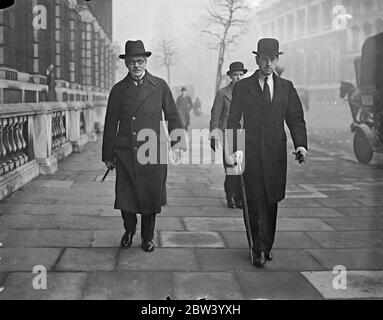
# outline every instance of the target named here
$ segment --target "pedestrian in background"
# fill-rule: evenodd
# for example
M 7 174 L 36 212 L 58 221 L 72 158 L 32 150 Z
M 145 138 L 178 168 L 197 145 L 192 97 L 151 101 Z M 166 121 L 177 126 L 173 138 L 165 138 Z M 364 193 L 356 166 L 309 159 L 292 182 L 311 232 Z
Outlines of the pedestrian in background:
M 242 62 L 234 62 L 230 64 L 227 74 L 231 80 L 230 84 L 217 91 L 211 111 L 210 128 L 210 132 L 213 133 L 213 130 L 219 129 L 222 133 L 226 128 L 229 115 L 231 99 L 232 99 L 232 91 L 236 83 L 246 74 L 247 70 Z M 223 148 L 223 161 L 226 177 L 225 175 L 224 189 L 226 194 L 227 206 L 230 208 L 242 208 L 242 201 L 241 190 L 239 182 L 239 175 L 232 175 L 227 172 L 229 165 L 226 160 L 225 153 L 225 148 Z M 220 142 L 224 147 L 223 135 L 221 138 L 217 135 L 211 135 L 211 147 L 215 152 Z
M 184 86 L 183 88 L 182 86 L 181 93 L 177 98 L 176 103 L 178 112 L 182 122 L 185 130 L 188 130 L 188 128 L 190 124 L 190 111 L 192 110 L 193 106 L 192 100 L 190 96 L 187 94 L 187 90 Z

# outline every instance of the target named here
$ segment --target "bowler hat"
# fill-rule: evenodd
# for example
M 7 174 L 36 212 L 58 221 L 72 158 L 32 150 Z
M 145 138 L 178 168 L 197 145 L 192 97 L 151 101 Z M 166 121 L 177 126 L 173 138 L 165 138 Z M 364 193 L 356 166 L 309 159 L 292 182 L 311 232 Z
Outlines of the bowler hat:
M 259 40 L 257 48 L 257 51 L 253 51 L 251 52 L 258 55 L 260 54 L 268 56 L 272 56 L 279 55 L 283 54 L 283 52 L 279 52 L 279 43 L 277 39 L 271 38 L 263 38 Z
M 239 61 L 231 63 L 229 67 L 229 71 L 227 71 L 227 75 L 230 76 L 230 73 L 237 71 L 243 71 L 244 73 L 245 74 L 248 70 L 244 68 L 244 64 L 241 62 L 237 62 Z
M 126 56 L 141 56 L 141 55 L 149 57 L 151 54 L 151 52 L 145 51 L 144 45 L 142 41 L 140 40 L 135 41 L 128 40 L 125 44 L 125 53 L 118 56 L 122 59 L 125 59 Z

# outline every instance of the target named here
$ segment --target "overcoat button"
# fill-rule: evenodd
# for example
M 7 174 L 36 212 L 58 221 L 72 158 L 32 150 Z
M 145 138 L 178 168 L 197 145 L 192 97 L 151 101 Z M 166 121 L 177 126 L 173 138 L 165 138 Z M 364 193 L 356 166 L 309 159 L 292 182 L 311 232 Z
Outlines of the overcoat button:
M 134 116 L 133 115 L 132 120 L 136 120 L 136 117 Z
M 134 130 L 133 135 L 136 135 L 136 132 Z

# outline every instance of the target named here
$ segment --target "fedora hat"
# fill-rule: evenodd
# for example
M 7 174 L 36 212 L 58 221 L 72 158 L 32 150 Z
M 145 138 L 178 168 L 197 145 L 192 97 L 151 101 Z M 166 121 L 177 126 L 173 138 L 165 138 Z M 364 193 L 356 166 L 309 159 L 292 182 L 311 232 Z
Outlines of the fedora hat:
M 143 42 L 140 40 L 135 41 L 128 40 L 125 44 L 125 53 L 118 56 L 120 57 L 118 58 L 125 59 L 126 56 L 141 56 L 141 55 L 149 57 L 151 54 L 151 52 L 145 50 Z
M 258 55 L 261 54 L 268 56 L 272 56 L 279 55 L 283 54 L 283 52 L 279 52 L 279 43 L 277 39 L 271 38 L 263 38 L 258 41 L 257 50 L 258 51 L 253 51 L 251 52 Z
M 229 71 L 227 71 L 227 74 L 229 77 L 231 72 L 239 71 L 243 71 L 244 73 L 245 74 L 248 70 L 244 68 L 244 64 L 241 62 L 237 62 L 239 61 L 231 63 L 229 67 Z

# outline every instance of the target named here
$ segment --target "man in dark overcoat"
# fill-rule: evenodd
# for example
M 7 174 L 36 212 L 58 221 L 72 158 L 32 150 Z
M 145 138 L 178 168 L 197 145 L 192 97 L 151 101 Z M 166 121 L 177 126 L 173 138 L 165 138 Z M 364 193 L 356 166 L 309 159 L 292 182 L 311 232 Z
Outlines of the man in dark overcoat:
M 227 121 L 229 114 L 233 88 L 236 82 L 242 79 L 243 75 L 247 73 L 247 69 L 244 68 L 244 63 L 237 61 L 230 64 L 227 74 L 230 77 L 231 81 L 228 85 L 218 90 L 215 97 L 211 111 L 211 116 L 209 125 L 211 134 L 211 147 L 215 152 L 219 142 L 224 146 L 224 142 L 220 133 L 224 132 L 227 126 Z M 239 182 L 240 180 L 238 175 L 233 175 L 228 173 L 228 164 L 223 156 L 223 163 L 226 175 L 225 178 L 224 187 L 227 203 L 228 208 L 242 208 L 241 191 Z M 218 129 L 218 135 L 213 133 Z M 223 147 L 223 152 L 225 155 L 225 151 Z
M 164 132 L 163 113 L 169 133 L 176 129 L 184 132 L 171 91 L 166 82 L 162 79 L 152 75 L 146 69 L 147 59 L 152 53 L 145 50 L 143 42 L 139 40 L 135 41 L 127 41 L 125 45 L 125 54 L 118 56 L 124 60 L 129 72 L 125 78 L 113 86 L 109 96 L 105 120 L 102 151 L 102 160 L 111 171 L 116 167 L 116 182 L 115 189 L 116 195 L 114 208 L 121 210 L 125 231 L 121 241 L 121 247 L 129 248 L 136 230 L 137 218 L 136 213 L 141 214 L 141 226 L 142 248 L 148 252 L 153 251 L 155 246 L 153 240 L 156 214 L 161 213 L 161 206 L 166 205 L 167 151 L 168 138 Z M 175 161 L 179 161 L 184 145 L 179 148 L 180 144 L 172 140 L 173 156 Z
M 193 103 L 191 98 L 187 93 L 187 89 L 183 86 L 181 90 L 181 95 L 178 96 L 176 101 L 176 105 L 182 122 L 186 131 L 188 128 L 190 124 L 190 111 L 191 111 L 193 107 Z
M 279 77 L 274 73 L 279 57 L 279 43 L 276 39 L 265 38 L 258 41 L 258 50 L 253 52 L 256 56 L 256 62 L 259 68 L 253 75 L 238 82 L 234 88 L 227 128 L 234 129 L 234 142 L 236 138 L 237 129 L 241 128 L 240 121 L 242 115 L 245 141 L 245 150 L 237 150 L 236 144 L 234 143 L 234 156 L 233 163 L 243 157 L 244 178 L 253 244 L 253 264 L 257 267 L 263 267 L 266 260 L 272 260 L 272 248 L 274 241 L 276 226 L 278 203 L 285 198 L 287 162 L 286 137 L 284 126 L 285 121 L 289 129 L 296 152 L 300 153 L 304 159 L 307 153 L 307 137 L 306 128 L 302 106 L 296 90 L 291 81 Z

